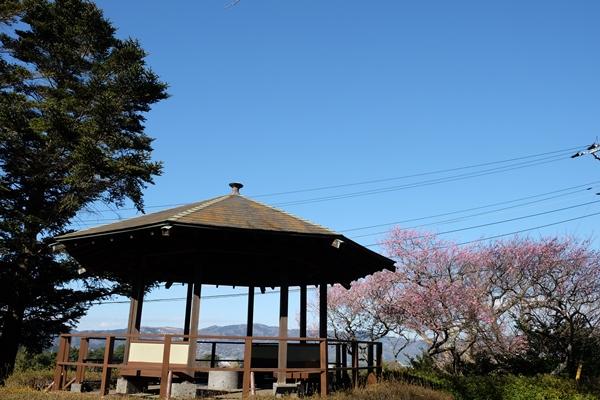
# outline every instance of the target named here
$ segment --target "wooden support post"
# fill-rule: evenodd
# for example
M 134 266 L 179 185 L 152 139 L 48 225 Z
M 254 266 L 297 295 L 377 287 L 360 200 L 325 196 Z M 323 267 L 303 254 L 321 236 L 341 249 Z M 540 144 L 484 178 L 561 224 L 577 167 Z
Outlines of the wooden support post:
M 322 283 L 319 287 L 319 338 L 327 338 L 327 322 L 328 324 L 327 317 L 327 283 Z
M 197 342 L 200 313 L 201 291 L 201 281 L 200 276 L 198 273 L 193 287 L 192 300 L 190 324 L 189 330 L 190 340 L 188 352 L 188 366 L 191 367 L 195 366 L 196 358 Z
M 112 359 L 113 355 L 115 338 L 114 336 L 106 336 L 105 347 L 101 376 L 101 380 L 100 395 L 103 396 L 107 395 L 109 392 L 109 387 L 112 367 L 111 369 L 108 365 L 112 363 Z
M 251 368 L 252 346 L 252 337 L 246 337 L 244 347 L 243 372 L 243 378 L 242 399 L 248 399 L 250 395 L 251 389 Z
M 132 291 L 130 298 L 130 305 L 127 329 L 127 335 L 139 335 L 141 328 L 141 321 L 144 293 L 144 281 L 140 278 L 133 284 Z M 124 363 L 126 363 L 128 359 L 130 343 L 133 337 L 128 336 L 126 340 L 124 352 Z
M 320 377 L 320 393 L 321 397 L 326 397 L 328 393 L 328 343 L 326 338 L 320 342 L 320 370 L 321 368 Z
M 286 383 L 287 356 L 287 352 L 288 344 L 286 339 L 288 336 L 288 312 L 289 290 L 288 286 L 281 286 L 280 297 L 279 329 L 279 333 L 278 360 L 278 364 L 277 383 Z
M 341 378 L 344 385 L 344 388 L 347 388 L 347 383 L 349 382 L 349 378 L 348 371 L 346 368 L 348 367 L 348 346 L 346 343 L 342 343 L 341 348 L 341 364 L 342 368 L 341 370 L 342 378 Z
M 368 365 L 367 373 L 369 374 L 373 372 L 374 370 L 374 342 L 373 344 L 372 342 L 367 344 L 367 367 Z
M 189 335 L 190 331 L 190 327 L 191 309 L 192 305 L 193 287 L 193 283 L 188 283 L 187 286 L 186 305 L 185 309 L 184 326 L 184 332 L 183 330 L 184 335 Z M 184 341 L 188 341 L 190 339 L 188 338 L 184 338 Z
M 299 337 L 307 337 L 307 285 L 300 285 L 300 304 L 299 309 L 300 313 L 299 328 Z
M 377 341 L 376 346 L 376 374 L 379 379 L 383 378 L 382 377 L 382 375 L 383 367 L 382 369 L 383 363 L 383 343 Z
M 61 336 L 59 340 L 59 347 L 57 353 L 56 361 L 56 365 L 54 373 L 53 385 L 52 389 L 57 391 L 62 389 L 62 385 L 65 368 L 61 364 L 64 360 L 64 350 L 65 346 L 66 338 Z
M 358 354 L 359 350 L 358 344 L 355 340 L 351 343 L 352 361 L 352 384 L 354 388 L 358 388 L 358 384 L 359 370 L 358 371 L 359 363 L 359 358 Z
M 61 336 L 59 340 L 59 348 L 57 354 L 57 361 L 54 373 L 54 376 L 52 390 L 62 390 L 64 385 L 66 381 L 66 367 L 60 363 L 68 362 L 69 358 L 70 348 L 70 344 L 71 338 L 67 337 Z
M 160 386 L 160 392 L 159 397 L 162 399 L 167 399 L 170 391 L 169 384 L 170 359 L 170 355 L 171 345 L 172 339 L 170 335 L 165 335 L 164 342 L 163 355 L 161 371 Z
M 342 346 L 341 354 L 342 358 L 342 366 L 343 368 L 347 368 L 348 364 L 347 359 L 348 351 L 348 347 L 346 343 L 343 343 Z
M 342 378 L 341 351 L 341 347 L 340 343 L 336 343 L 335 346 L 335 382 L 338 386 Z
M 134 334 L 140 332 L 141 322 L 141 316 L 143 304 L 144 286 L 143 282 L 139 280 L 133 284 L 132 291 L 130 297 L 130 304 L 128 321 L 127 332 L 129 334 Z
M 80 343 L 77 363 L 84 363 L 87 358 L 88 354 L 89 346 L 89 338 L 85 337 L 80 338 Z M 76 374 L 75 378 L 76 378 L 75 382 L 80 384 L 84 381 L 85 375 L 85 367 L 79 364 L 76 368 Z
M 216 347 L 217 343 L 215 342 L 214 341 L 211 345 L 210 367 L 213 368 L 216 366 Z
M 254 307 L 254 303 L 255 287 L 253 286 L 249 286 L 248 290 L 247 321 L 247 331 L 246 336 L 253 336 L 253 325 Z

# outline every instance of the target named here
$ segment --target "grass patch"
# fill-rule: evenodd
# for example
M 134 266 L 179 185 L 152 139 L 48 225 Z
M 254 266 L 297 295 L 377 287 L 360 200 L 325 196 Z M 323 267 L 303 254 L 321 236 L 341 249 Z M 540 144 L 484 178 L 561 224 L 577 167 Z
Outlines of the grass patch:
M 396 380 L 451 393 L 455 400 L 600 400 L 598 387 L 588 384 L 577 385 L 573 379 L 551 375 L 523 376 L 508 374 L 492 374 L 485 376 L 477 375 L 453 376 L 430 370 L 422 370 L 407 368 L 401 368 L 386 371 L 386 380 Z
M 413 369 L 386 370 L 386 381 L 353 391 L 332 393 L 329 398 L 333 400 L 600 400 L 597 392 L 589 387 L 578 387 L 573 380 L 549 375 L 542 375 L 530 377 L 511 375 L 467 376 L 452 376 L 429 371 Z M 99 399 L 98 393 L 87 393 L 81 394 L 65 392 L 46 392 L 41 391 L 52 381 L 53 371 L 48 369 L 16 372 L 7 379 L 5 387 L 0 387 L 0 400 L 74 400 Z M 115 399 L 125 400 L 140 399 L 140 396 L 114 396 Z M 274 396 L 257 396 L 261 400 L 275 400 Z M 90 377 L 99 373 L 90 370 Z M 310 399 L 318 399 L 317 395 Z
M 370 386 L 349 392 L 340 392 L 332 394 L 329 398 L 336 400 L 427 400 L 454 400 L 450 394 L 424 387 L 403 382 L 383 382 L 378 384 Z
M 0 399 L 5 400 L 74 400 L 99 399 L 99 394 L 87 393 L 54 392 L 45 392 L 29 388 L 19 387 L 5 387 L 0 389 Z M 119 396 L 118 399 L 127 400 L 133 400 L 133 397 Z M 139 397 L 135 399 L 139 400 Z
M 327 398 L 334 400 L 453 400 L 453 397 L 449 394 L 422 387 L 401 382 L 385 382 L 364 388 L 347 392 L 338 392 L 331 395 Z M 100 395 L 92 393 L 49 392 L 47 393 L 29 388 L 19 387 L 8 387 L 0 388 L 0 399 L 5 400 L 75 400 L 98 399 Z M 120 400 L 140 400 L 139 396 L 116 396 L 110 396 Z M 277 397 L 271 396 L 258 396 L 254 399 L 263 400 L 273 400 Z M 318 396 L 314 396 L 310 399 L 318 399 Z
M 27 389 L 41 390 L 47 387 L 53 380 L 54 371 L 51 369 L 32 369 L 30 370 L 15 371 L 5 380 L 5 387 L 11 389 L 15 390 L 29 388 Z
M 330 394 L 327 398 L 331 400 L 454 400 L 453 396 L 447 393 L 403 382 L 384 382 L 357 389 L 348 391 L 340 391 Z M 256 400 L 270 400 L 281 399 L 274 396 L 266 396 L 261 395 L 253 397 Z M 304 399 L 309 399 L 313 400 L 320 399 L 320 396 L 315 395 Z

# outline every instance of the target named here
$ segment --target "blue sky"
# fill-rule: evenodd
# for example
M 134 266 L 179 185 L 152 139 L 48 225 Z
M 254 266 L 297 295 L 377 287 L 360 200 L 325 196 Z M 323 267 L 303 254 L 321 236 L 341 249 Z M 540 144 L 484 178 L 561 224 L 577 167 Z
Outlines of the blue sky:
M 161 205 L 191 202 L 228 193 L 228 181 L 244 182 L 243 193 L 251 197 L 270 193 L 373 180 L 514 158 L 591 144 L 600 133 L 600 24 L 600 3 L 596 1 L 418 1 L 306 1 L 244 0 L 230 8 L 226 0 L 183 1 L 171 2 L 142 0 L 122 2 L 99 0 L 98 4 L 118 29 L 118 36 L 138 38 L 149 54 L 148 63 L 169 85 L 170 98 L 154 107 L 148 116 L 147 133 L 155 138 L 155 158 L 165 162 L 164 174 L 145 192 L 149 212 L 159 210 Z M 567 150 L 543 164 L 443 183 L 343 199 L 282 206 L 285 210 L 339 231 L 482 206 L 600 181 L 600 163 L 591 158 L 559 159 Z M 461 242 L 520 230 L 599 212 L 600 204 L 578 205 L 599 200 L 599 186 L 542 202 L 427 227 L 442 232 L 569 207 L 575 208 L 443 235 Z M 500 164 L 469 170 L 319 191 L 256 198 L 274 204 L 420 182 L 510 164 Z M 244 323 L 245 297 L 204 301 L 200 325 Z M 118 328 L 126 324 L 127 304 L 96 305 L 80 323 L 80 329 Z M 143 325 L 182 325 L 184 302 L 146 303 Z M 561 233 L 594 238 L 599 215 L 529 232 L 532 236 Z M 256 321 L 275 325 L 277 313 L 275 295 L 257 296 Z M 76 228 L 102 223 L 104 219 L 133 216 L 133 211 L 106 212 L 98 205 L 100 212 L 81 215 Z M 183 287 L 153 291 L 148 298 L 183 297 Z M 240 289 L 206 287 L 204 295 L 241 293 Z M 364 244 L 376 243 L 380 234 L 355 239 Z M 386 230 L 379 228 L 347 232 L 351 236 Z M 297 305 L 297 294 L 292 294 L 292 316 Z M 425 223 L 441 222 L 449 217 L 421 221 Z

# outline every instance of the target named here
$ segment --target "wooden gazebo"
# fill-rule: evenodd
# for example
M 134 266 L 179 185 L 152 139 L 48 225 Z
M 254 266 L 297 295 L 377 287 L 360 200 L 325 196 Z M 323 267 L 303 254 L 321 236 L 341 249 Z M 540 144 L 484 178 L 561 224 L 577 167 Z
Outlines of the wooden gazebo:
M 127 334 L 120 336 L 81 336 L 78 360 L 69 360 L 69 350 L 72 338 L 79 335 L 61 335 L 53 389 L 60 390 L 73 383 L 82 384 L 86 368 L 102 368 L 101 393 L 108 393 L 111 369 L 118 368 L 120 375 L 135 387 L 137 381 L 153 378 L 160 379 L 161 398 L 168 398 L 173 378 L 193 382 L 202 374 L 215 369 L 243 372 L 242 392 L 245 399 L 251 394 L 253 373 L 275 373 L 279 386 L 284 386 L 290 379 L 299 380 L 317 376 L 321 394 L 327 394 L 329 376 L 338 366 L 337 377 L 341 375 L 344 369 L 352 369 L 354 380 L 358 373 L 358 360 L 353 356 L 352 367 L 346 368 L 344 347 L 358 345 L 327 339 L 327 285 L 338 283 L 348 287 L 352 281 L 384 269 L 393 269 L 394 262 L 333 231 L 240 195 L 241 183 L 231 183 L 231 194 L 114 223 L 58 236 L 55 240 L 90 273 L 127 283 L 132 287 Z M 247 333 L 242 337 L 211 337 L 198 335 L 199 314 L 202 284 L 248 287 Z M 159 282 L 169 285 L 182 282 L 188 286 L 183 334 L 150 337 L 139 332 L 145 288 Z M 280 287 L 279 337 L 257 337 L 253 336 L 254 291 Z M 218 368 L 214 361 L 214 348 L 218 341 L 226 339 L 244 346 L 242 363 L 239 367 Z M 307 288 L 311 284 L 319 287 L 319 338 L 307 337 Z M 288 337 L 288 295 L 292 285 L 300 288 L 300 332 L 297 338 Z M 106 341 L 104 360 L 87 360 L 87 346 L 89 341 L 100 337 Z M 213 345 L 213 358 L 208 366 L 198 361 L 197 345 L 211 341 Z M 368 353 L 370 358 L 368 368 L 375 371 L 381 360 L 381 346 L 371 344 Z M 267 341 L 273 342 L 275 353 L 274 365 L 258 358 L 257 348 L 264 354 Z M 116 339 L 125 342 L 124 360 L 114 364 L 112 353 Z M 336 361 L 329 367 L 328 346 L 335 346 Z M 69 370 L 75 370 L 74 377 L 69 380 Z

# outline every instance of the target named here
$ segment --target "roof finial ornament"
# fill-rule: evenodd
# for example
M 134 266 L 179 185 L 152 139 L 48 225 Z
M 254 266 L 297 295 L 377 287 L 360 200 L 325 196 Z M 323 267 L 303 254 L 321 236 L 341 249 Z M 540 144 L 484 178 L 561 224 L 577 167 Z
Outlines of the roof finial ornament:
M 244 185 L 241 183 L 235 182 L 233 182 L 228 185 L 232 188 L 232 190 L 231 194 L 235 195 L 239 195 L 240 193 L 240 189 L 243 188 Z

